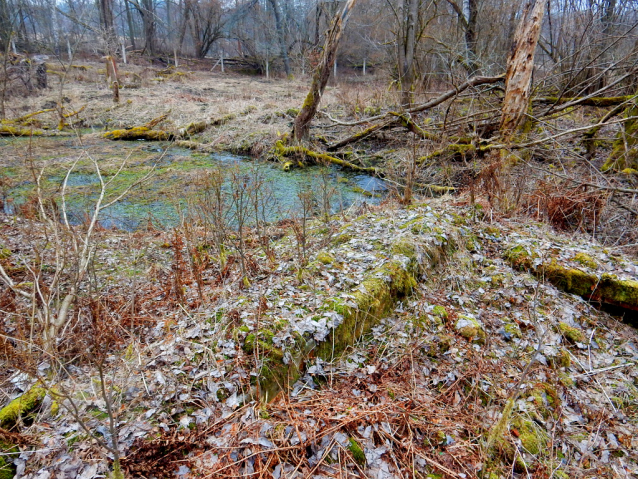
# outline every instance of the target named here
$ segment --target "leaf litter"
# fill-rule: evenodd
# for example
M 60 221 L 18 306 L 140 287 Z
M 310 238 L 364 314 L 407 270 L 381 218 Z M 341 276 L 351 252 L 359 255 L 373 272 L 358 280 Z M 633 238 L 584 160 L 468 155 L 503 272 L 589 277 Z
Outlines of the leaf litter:
M 214 280 L 204 283 L 207 302 L 198 305 L 194 280 L 186 281 L 183 305 L 170 295 L 172 252 L 160 231 L 133 235 L 105 232 L 97 263 L 105 266 L 97 275 L 103 289 L 108 283 L 116 316 L 132 331 L 124 348 L 110 352 L 107 375 L 118 400 L 118 448 L 123 452 L 122 469 L 132 477 L 376 477 L 476 477 L 487 469 L 496 477 L 629 477 L 638 474 L 638 337 L 635 330 L 583 300 L 527 273 L 514 270 L 503 256 L 505 248 L 519 245 L 549 254 L 572 266 L 613 273 L 626 280 L 637 280 L 637 263 L 630 258 L 614 255 L 586 239 L 564 236 L 513 221 L 490 224 L 469 221 L 468 210 L 437 200 L 413 208 L 382 207 L 349 219 L 333 219 L 326 234 L 324 224 L 316 223 L 310 238 L 310 265 L 300 269 L 293 234 L 274 242 L 275 264 L 257 250 L 251 253 L 265 275 L 243 289 L 234 271 L 224 278 L 214 264 L 205 273 Z M 455 253 L 441 259 L 436 270 L 423 271 L 416 290 L 335 361 L 310 357 L 300 378 L 267 404 L 259 400 L 254 384 L 266 361 L 244 347 L 248 337 L 268 326 L 271 343 L 285 352 L 283 362 L 292 361 L 296 336 L 323 342 L 344 318 L 324 305 L 334 297 L 354 306 L 354 292 L 362 290 L 365 277 L 395 256 L 390 249 L 397 239 L 424 236 L 443 245 L 451 240 L 453 226 L 461 232 Z M 38 442 L 37 448 L 23 443 L 14 462 L 21 478 L 102 477 L 109 471 L 104 451 L 84 433 L 77 420 L 62 407 L 54 414 L 42 407 L 38 418 L 19 432 Z M 87 364 L 78 364 L 60 386 L 80 393 L 75 401 L 89 430 L 107 437 L 105 405 L 95 386 L 97 372 Z M 4 221 L 8 249 L 30 255 L 25 245 L 36 243 L 35 233 L 25 242 L 25 226 Z M 138 260 L 146 278 L 115 276 L 142 244 L 148 254 Z M 490 449 L 486 441 L 515 392 L 517 398 L 505 430 Z M 8 398 L 19 396 L 25 377 L 11 369 L 3 386 Z M 134 314 L 123 314 L 124 298 L 135 295 Z M 573 261 L 580 252 L 592 261 L 585 265 Z

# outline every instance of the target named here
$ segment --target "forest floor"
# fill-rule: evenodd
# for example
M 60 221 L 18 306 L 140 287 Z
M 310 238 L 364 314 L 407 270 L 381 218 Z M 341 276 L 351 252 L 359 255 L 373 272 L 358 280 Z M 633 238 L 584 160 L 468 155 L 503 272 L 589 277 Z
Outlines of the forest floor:
M 635 328 L 638 288 L 634 202 L 615 206 L 607 190 L 566 188 L 561 177 L 601 180 L 594 168 L 600 157 L 584 164 L 564 155 L 580 146 L 567 142 L 505 170 L 494 159 L 450 159 L 423 168 L 421 180 L 458 188 L 456 194 L 428 200 L 415 191 L 408 202 L 404 184 L 380 206 L 364 206 L 322 219 L 292 219 L 269 225 L 264 231 L 246 230 L 241 254 L 236 234 L 228 251 L 214 249 L 213 232 L 199 224 L 131 232 L 98 229 L 92 238 L 95 252 L 70 321 L 55 346 L 56 355 L 33 353 L 44 345 L 34 335 L 33 309 L 40 307 L 5 287 L 0 293 L 2 356 L 0 405 L 30 394 L 37 398 L 0 409 L 0 444 L 5 452 L 0 477 L 105 477 L 114 457 L 103 445 L 117 444 L 126 477 L 371 477 L 537 478 L 635 477 L 638 473 L 638 334 Z M 84 107 L 75 143 L 56 152 L 57 138 L 3 140 L 2 167 L 15 167 L 19 161 L 70 162 L 78 146 L 90 152 L 102 131 L 142 125 L 164 114 L 173 128 L 201 119 L 227 117 L 223 123 L 202 133 L 197 140 L 220 149 L 264 156 L 289 126 L 305 94 L 305 81 L 268 81 L 200 72 L 158 74 L 151 68 L 134 67 L 125 77 L 140 88 L 122 89 L 120 104 L 113 106 L 94 64 L 77 70 L 61 92 L 70 111 Z M 52 284 L 68 243 L 32 211 L 30 215 L 0 216 L 0 260 L 11 281 L 23 290 Z M 386 86 L 355 82 L 330 89 L 321 103 L 333 117 L 354 118 L 375 112 L 392 100 Z M 435 148 L 386 133 L 352 152 L 351 161 L 384 161 L 396 183 L 412 159 Z M 11 101 L 13 118 L 45 108 L 61 94 L 53 90 L 41 96 Z M 344 130 L 322 117 L 312 134 L 337 138 Z M 62 296 L 72 282 L 74 261 L 71 254 L 58 287 Z M 635 189 L 633 176 L 617 175 L 600 184 Z M 54 128 L 57 118 L 45 112 L 34 126 Z M 100 161 L 118 157 L 111 150 L 96 153 Z M 588 121 L 580 111 L 563 121 Z M 6 189 L 15 186 L 16 176 L 4 179 Z M 111 417 L 118 437 L 112 443 Z

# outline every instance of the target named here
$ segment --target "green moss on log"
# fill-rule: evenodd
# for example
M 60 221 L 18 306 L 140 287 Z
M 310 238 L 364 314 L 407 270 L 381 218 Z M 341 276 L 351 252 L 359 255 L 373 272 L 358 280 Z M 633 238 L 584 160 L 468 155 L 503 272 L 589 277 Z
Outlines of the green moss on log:
M 21 396 L 13 400 L 6 406 L 0 410 L 0 426 L 4 429 L 10 430 L 15 427 L 16 424 L 20 417 L 24 416 L 31 412 L 40 405 L 46 394 L 46 392 L 43 388 L 35 386 Z
M 126 129 L 115 130 L 104 133 L 103 137 L 107 139 L 127 141 L 139 140 L 156 141 L 170 141 L 175 137 L 172 133 L 161 130 L 153 130 L 145 126 L 139 126 Z
M 291 156 L 303 159 L 321 165 L 334 164 L 350 170 L 375 175 L 379 173 L 377 169 L 373 167 L 363 167 L 341 159 L 331 156 L 327 154 L 314 151 L 302 146 L 285 146 L 283 140 L 278 140 L 273 149 L 274 157 L 280 161 L 284 162 L 284 168 L 287 172 L 293 165 L 289 164 L 286 170 L 286 163 L 284 159 Z
M 44 131 L 36 129 L 21 127 L 4 124 L 0 126 L 0 136 L 22 137 L 41 136 L 44 134 Z
M 418 266 L 414 253 L 409 259 L 408 263 L 392 260 L 375 270 L 365 279 L 349 301 L 335 300 L 328 306 L 344 317 L 342 322 L 317 349 L 317 355 L 325 359 L 329 359 L 339 354 L 358 339 L 365 334 L 393 309 L 397 301 L 411 293 L 417 283 L 416 278 Z M 401 248 L 402 255 L 410 251 L 404 244 Z
M 615 275 L 607 273 L 601 275 L 587 272 L 558 263 L 554 258 L 545 262 L 538 262 L 539 255 L 535 252 L 527 250 L 524 246 L 519 245 L 507 250 L 504 255 L 505 259 L 514 267 L 520 270 L 526 270 L 538 277 L 548 281 L 564 292 L 578 295 L 588 300 L 592 300 L 615 305 L 632 310 L 638 310 L 638 281 L 619 279 Z

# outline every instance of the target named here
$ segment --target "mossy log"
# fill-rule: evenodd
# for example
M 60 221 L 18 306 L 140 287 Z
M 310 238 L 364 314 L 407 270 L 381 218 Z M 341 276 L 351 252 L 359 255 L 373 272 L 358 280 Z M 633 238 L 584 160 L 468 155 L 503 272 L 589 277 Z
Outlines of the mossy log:
M 47 108 L 49 109 L 45 109 L 33 112 L 18 118 L 14 120 L 12 120 L 13 123 L 18 124 L 24 124 L 29 122 L 33 117 L 38 116 L 42 114 L 51 112 L 55 112 L 57 110 L 54 108 Z
M 11 125 L 9 124 L 0 124 L 0 136 L 19 137 L 42 136 L 46 134 L 43 130 Z
M 347 161 L 322 153 L 314 151 L 302 146 L 285 146 L 283 140 L 278 140 L 275 144 L 274 152 L 276 157 L 280 159 L 284 164 L 284 169 L 286 171 L 295 165 L 291 162 L 286 162 L 282 160 L 287 157 L 298 157 L 305 161 L 309 158 L 316 164 L 334 164 L 350 170 L 373 175 L 379 175 L 379 169 L 372 167 L 363 167 Z
M 169 141 L 175 138 L 174 137 L 173 133 L 161 130 L 153 130 L 145 126 L 140 126 L 138 127 L 134 127 L 127 129 L 114 130 L 103 134 L 104 138 L 114 140 L 124 140 L 128 141 L 135 140 L 160 141 Z
M 438 138 L 437 135 L 424 131 L 410 116 L 408 113 L 394 112 L 389 112 L 385 115 L 391 117 L 391 119 L 382 123 L 369 127 L 351 136 L 331 145 L 326 149 L 329 151 L 335 151 L 347 145 L 361 141 L 369 137 L 376 132 L 401 126 L 418 136 L 419 138 L 433 140 Z
M 32 411 L 40 405 L 46 394 L 46 390 L 40 387 L 35 386 L 19 397 L 13 400 L 6 406 L 0 410 L 0 427 L 4 429 L 10 430 L 14 428 L 20 417 L 24 416 Z
M 329 151 L 335 151 L 349 144 L 355 143 L 363 140 L 369 137 L 375 133 L 395 126 L 397 122 L 396 119 L 392 119 L 392 120 L 381 123 L 367 128 L 358 132 L 353 135 L 338 142 L 328 146 L 327 149 Z
M 22 395 L 12 401 L 0 410 L 0 428 L 9 432 L 16 427 L 20 418 L 25 416 L 33 411 L 40 406 L 46 394 L 46 389 L 36 386 L 34 386 Z M 5 440 L 0 440 L 0 479 L 12 479 L 15 474 L 16 468 L 11 462 L 7 460 L 4 454 L 18 452 L 17 446 Z M 10 437 L 10 432 L 4 436 Z
M 396 307 L 397 303 L 410 294 L 417 285 L 417 279 L 423 274 L 437 267 L 445 256 L 452 254 L 457 246 L 458 231 L 454 229 L 446 236 L 437 235 L 429 236 L 432 231 L 425 227 L 412 228 L 412 233 L 397 240 L 390 248 L 392 255 L 384 264 L 368 273 L 357 289 L 349 294 L 347 300 L 340 298 L 327 300 L 322 307 L 327 311 L 334 311 L 342 317 L 342 323 L 330 332 L 324 341 L 317 343 L 312 339 L 306 339 L 300 336 L 295 337 L 295 345 L 286 353 L 272 344 L 273 332 L 266 329 L 246 335 L 243 349 L 250 354 L 259 354 L 266 366 L 259 375 L 261 400 L 272 400 L 278 392 L 292 384 L 302 374 L 306 362 L 317 356 L 330 361 L 366 334 Z M 320 252 L 317 256 L 317 262 L 324 264 L 335 260 L 330 255 Z M 288 357 L 289 361 L 284 361 L 284 357 Z
M 529 251 L 523 246 L 516 246 L 505 251 L 505 259 L 515 268 L 528 271 L 540 278 L 544 278 L 562 291 L 580 296 L 587 300 L 618 306 L 629 310 L 638 311 L 638 281 L 618 279 L 614 274 L 589 272 L 582 269 L 561 264 L 554 258 L 540 262 L 541 255 L 533 251 Z
M 561 105 L 568 103 L 574 103 L 574 105 L 601 107 L 610 107 L 620 105 L 632 100 L 636 95 L 625 95 L 627 96 L 607 97 L 551 97 L 533 98 L 534 103 Z

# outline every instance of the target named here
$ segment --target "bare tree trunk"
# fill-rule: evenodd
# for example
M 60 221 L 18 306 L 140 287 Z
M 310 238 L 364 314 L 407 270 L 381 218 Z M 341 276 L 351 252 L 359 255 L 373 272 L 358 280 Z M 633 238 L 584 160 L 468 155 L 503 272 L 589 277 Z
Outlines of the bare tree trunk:
M 112 0 L 99 0 L 98 5 L 99 11 L 100 25 L 103 31 L 106 50 L 106 55 L 114 55 L 116 46 L 116 37 L 114 25 L 113 8 Z
M 399 67 L 401 76 L 400 83 L 402 91 L 402 105 L 407 108 L 411 107 L 412 99 L 412 91 L 414 79 L 414 61 L 416 46 L 416 26 L 418 14 L 418 8 L 419 0 L 404 0 L 403 4 L 405 28 L 404 27 L 405 36 L 399 47 L 402 50 L 399 55 Z
M 335 60 L 338 46 L 341 37 L 349 16 L 356 0 L 347 0 L 341 13 L 336 15 L 333 20 L 330 29 L 327 34 L 322 55 L 316 70 L 313 76 L 311 87 L 301 110 L 295 120 L 293 128 L 293 138 L 298 141 L 308 136 L 310 124 L 315 115 L 326 85 L 329 79 L 331 70 Z
M 477 39 L 478 13 L 478 0 L 468 0 L 468 12 L 467 27 L 465 31 L 465 38 L 468 60 L 468 64 L 471 71 L 470 74 L 474 75 L 478 72 Z
M 8 47 L 9 47 L 11 36 L 12 31 L 12 27 L 9 8 L 7 0 L 0 0 L 0 50 L 4 53 L 9 51 Z
M 291 73 L 289 58 L 286 45 L 284 28 L 280 9 L 279 4 L 277 0 L 268 0 L 272 6 L 275 18 L 275 22 L 279 45 L 286 75 L 289 77 Z
M 134 25 L 132 16 L 129 4 L 129 2 L 125 0 L 125 6 L 128 28 L 129 40 L 134 51 L 136 49 L 135 38 Z
M 178 43 L 178 49 L 181 54 L 183 51 L 183 46 L 186 33 L 187 27 L 189 20 L 189 15 L 191 7 L 190 6 L 190 2 L 187 0 L 182 1 L 182 22 L 180 28 L 179 38 Z
M 459 24 L 463 30 L 466 47 L 466 53 L 467 59 L 464 60 L 463 67 L 467 70 L 469 74 L 473 75 L 477 73 L 479 69 L 477 59 L 478 59 L 476 47 L 477 43 L 477 34 L 478 18 L 479 0 L 468 0 L 468 16 L 466 17 L 463 7 L 463 2 L 460 3 L 455 0 L 447 0 L 457 15 Z
M 506 90 L 503 104 L 500 127 L 502 135 L 506 138 L 511 137 L 519 128 L 528 108 L 530 87 L 534 64 L 534 57 L 540 34 L 540 30 L 545 9 L 545 0 L 533 0 L 527 4 L 516 32 L 512 49 L 508 61 L 508 67 L 506 75 Z

